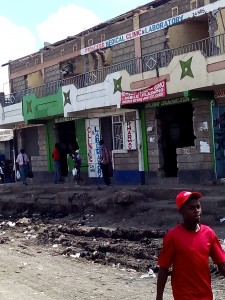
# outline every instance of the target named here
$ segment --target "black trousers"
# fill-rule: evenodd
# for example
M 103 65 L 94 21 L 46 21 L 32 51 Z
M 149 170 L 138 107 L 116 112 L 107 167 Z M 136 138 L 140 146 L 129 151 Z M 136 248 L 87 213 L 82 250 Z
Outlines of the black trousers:
M 101 168 L 103 176 L 103 178 L 105 185 L 110 185 L 111 181 L 110 183 L 109 170 L 109 164 L 102 164 L 101 162 Z

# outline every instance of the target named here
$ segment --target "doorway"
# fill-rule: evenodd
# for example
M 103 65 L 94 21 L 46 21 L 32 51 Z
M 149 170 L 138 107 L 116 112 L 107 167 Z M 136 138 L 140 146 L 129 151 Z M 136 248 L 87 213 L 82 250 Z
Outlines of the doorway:
M 68 174 L 67 156 L 70 152 L 71 148 L 71 145 L 75 150 L 79 148 L 79 145 L 77 144 L 76 135 L 75 122 L 73 121 L 69 121 L 67 122 L 57 123 L 56 125 L 57 133 L 58 137 L 57 140 L 60 144 L 61 150 L 61 168 L 62 176 L 67 176 Z
M 193 105 L 189 102 L 186 103 L 158 108 L 156 112 L 157 122 L 158 138 L 159 153 L 160 169 L 162 169 L 165 177 L 177 177 L 178 172 L 177 163 L 177 156 L 176 149 L 185 147 L 194 146 L 194 141 L 196 137 L 194 136 L 193 123 Z
M 105 145 L 112 151 L 113 147 L 112 130 L 112 118 L 111 116 L 109 117 L 104 117 L 100 119 L 101 137 L 104 141 Z

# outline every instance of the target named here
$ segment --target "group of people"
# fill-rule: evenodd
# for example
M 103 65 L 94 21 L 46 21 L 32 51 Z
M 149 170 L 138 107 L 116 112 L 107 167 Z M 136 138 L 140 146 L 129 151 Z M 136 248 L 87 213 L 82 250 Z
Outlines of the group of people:
M 112 164 L 111 153 L 107 146 L 105 144 L 103 140 L 100 140 L 100 164 L 105 185 L 108 186 L 111 184 L 110 178 L 112 175 Z M 70 145 L 70 150 L 68 156 L 67 163 L 69 167 L 70 163 L 70 160 L 72 160 L 73 164 L 72 174 L 74 179 L 78 185 L 83 181 L 81 177 L 81 170 L 82 158 L 80 152 L 79 154 L 79 149 L 74 150 L 76 149 L 74 147 Z M 54 161 L 54 183 L 56 184 L 63 183 L 61 171 L 61 148 L 59 143 L 56 143 L 54 148 L 52 152 L 52 157 Z
M 77 184 L 80 184 L 81 180 L 82 182 L 81 173 L 81 168 L 82 158 L 79 152 L 79 149 L 76 149 L 75 151 L 74 147 L 70 146 L 70 152 L 69 152 L 67 161 L 68 165 L 70 164 L 69 161 L 71 159 L 73 163 L 73 169 L 72 171 L 73 177 Z M 63 183 L 61 171 L 61 148 L 59 143 L 56 143 L 52 153 L 52 157 L 54 161 L 54 168 L 55 172 L 54 173 L 54 183 L 56 184 Z

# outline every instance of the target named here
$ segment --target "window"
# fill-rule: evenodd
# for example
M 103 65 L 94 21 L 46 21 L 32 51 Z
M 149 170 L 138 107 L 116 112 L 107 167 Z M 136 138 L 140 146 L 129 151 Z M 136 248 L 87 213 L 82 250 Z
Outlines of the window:
M 101 42 L 105 41 L 105 34 L 102 34 L 101 37 Z
M 35 64 L 36 66 L 39 62 L 38 58 L 36 59 L 35 60 Z
M 77 44 L 74 44 L 73 47 L 73 53 L 75 50 L 76 52 L 78 48 Z
M 172 17 L 176 16 L 180 13 L 179 12 L 178 6 L 174 7 L 172 9 Z
M 193 10 L 198 8 L 198 1 L 197 0 L 193 0 L 191 1 L 190 2 L 190 9 Z
M 123 149 L 124 145 L 123 128 L 123 115 L 116 115 L 112 117 L 112 121 L 113 139 L 113 150 L 119 150 Z
M 65 55 L 64 54 L 64 49 L 62 49 L 61 52 L 61 56 Z
M 93 39 L 89 39 L 88 42 L 88 46 L 92 46 L 93 44 Z

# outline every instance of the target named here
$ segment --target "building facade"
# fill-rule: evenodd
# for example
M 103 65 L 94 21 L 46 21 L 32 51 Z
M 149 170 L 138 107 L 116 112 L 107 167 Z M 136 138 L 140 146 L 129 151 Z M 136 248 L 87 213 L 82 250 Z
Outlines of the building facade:
M 181 182 L 206 182 L 225 177 L 224 139 L 223 126 L 224 104 L 224 75 L 225 53 L 224 30 L 225 0 L 212 1 L 208 0 L 158 0 L 140 7 L 74 36 L 47 46 L 35 53 L 8 63 L 11 95 L 1 96 L 0 127 L 14 128 L 17 148 L 24 146 L 31 157 L 33 171 L 43 177 L 53 170 L 51 152 L 56 140 L 62 144 L 64 152 L 63 173 L 67 174 L 66 156 L 70 145 L 80 149 L 83 157 L 83 171 L 90 180 L 97 180 L 101 175 L 99 156 L 99 141 L 102 137 L 112 151 L 114 174 L 114 181 L 120 183 L 155 183 L 163 178 L 172 177 Z

